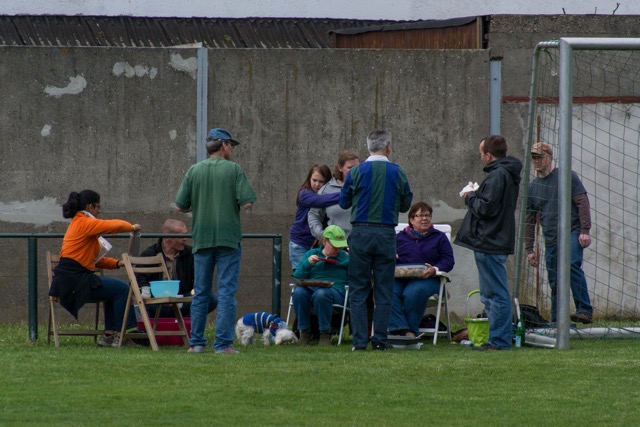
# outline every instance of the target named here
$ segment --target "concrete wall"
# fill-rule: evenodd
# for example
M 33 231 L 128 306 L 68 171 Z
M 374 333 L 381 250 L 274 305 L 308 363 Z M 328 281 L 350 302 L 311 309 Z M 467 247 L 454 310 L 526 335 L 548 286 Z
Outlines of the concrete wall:
M 394 160 L 406 169 L 416 200 L 425 200 L 435 205 L 434 221 L 453 224 L 453 236 L 466 210 L 457 193 L 465 182 L 483 179 L 476 146 L 489 127 L 488 97 L 489 57 L 502 57 L 503 96 L 528 96 L 532 50 L 537 42 L 565 36 L 631 36 L 637 33 L 637 17 L 599 16 L 494 16 L 491 23 L 490 50 L 478 51 L 278 50 L 210 50 L 209 55 L 209 126 L 227 127 L 242 143 L 235 151 L 235 158 L 245 169 L 259 196 L 253 211 L 242 216 L 244 233 L 281 233 L 284 241 L 282 309 L 288 301 L 287 283 L 291 273 L 286 248 L 289 227 L 295 211 L 295 194 L 310 165 L 318 161 L 333 165 L 340 149 L 353 149 L 365 157 L 365 136 L 373 128 L 386 127 L 394 133 Z M 43 48 L 2 48 L 0 71 L 2 134 L 0 165 L 4 177 L 0 183 L 0 232 L 63 233 L 67 226 L 61 217 L 61 206 L 70 191 L 91 188 L 101 192 L 105 217 L 116 217 L 143 224 L 143 232 L 157 232 L 166 217 L 189 218 L 175 213 L 171 206 L 184 171 L 196 160 L 196 51 L 192 49 Z M 27 263 L 25 239 L 0 239 L 0 322 L 27 320 Z M 246 240 L 237 313 L 271 309 L 271 241 Z M 477 275 L 471 252 L 454 246 L 456 260 L 450 304 L 458 319 L 464 316 L 467 291 L 477 288 Z M 502 132 L 510 142 L 510 152 L 522 159 L 527 109 L 525 102 L 509 102 L 502 105 Z M 43 262 L 44 251 L 59 249 L 60 239 L 46 239 L 39 244 L 40 318 L 45 319 L 46 287 Z M 118 241 L 114 253 L 125 251 L 127 242 Z
M 478 141 L 488 128 L 488 51 L 250 50 L 216 50 L 209 53 L 209 126 L 227 127 L 242 144 L 235 150 L 235 158 L 245 169 L 259 196 L 253 212 L 242 216 L 244 233 L 281 233 L 286 247 L 297 191 L 309 167 L 317 161 L 333 165 L 341 149 L 353 149 L 366 159 L 365 138 L 369 131 L 382 126 L 391 130 L 394 136 L 393 160 L 406 168 L 416 199 L 434 203 L 436 222 L 456 223 L 466 212 L 457 193 L 464 182 L 482 178 L 476 150 Z M 50 48 L 4 48 L 0 74 L 5 101 L 0 107 L 4 120 L 1 162 L 3 173 L 0 195 L 0 232 L 64 233 L 67 223 L 61 219 L 61 206 L 70 191 L 92 188 L 102 194 L 103 218 L 116 217 L 143 224 L 143 232 L 155 232 L 168 215 L 190 221 L 188 216 L 175 214 L 171 206 L 183 173 L 196 160 L 196 51 L 188 49 Z M 246 240 L 238 296 L 238 313 L 271 309 L 271 240 Z M 27 320 L 26 240 L 0 239 L 0 290 L 3 296 L 0 321 Z M 61 239 L 46 239 L 39 244 L 40 319 L 46 318 L 46 284 L 43 259 L 45 250 L 58 250 Z M 285 247 L 283 262 L 283 309 L 288 301 L 287 283 L 291 272 Z M 456 271 L 464 281 L 468 254 L 461 253 Z M 118 241 L 114 254 L 126 250 L 126 241 Z

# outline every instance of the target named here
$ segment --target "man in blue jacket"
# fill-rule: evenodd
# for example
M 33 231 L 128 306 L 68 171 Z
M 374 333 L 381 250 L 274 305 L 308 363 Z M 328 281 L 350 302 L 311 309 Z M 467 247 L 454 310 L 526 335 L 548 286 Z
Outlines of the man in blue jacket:
M 351 208 L 351 223 L 353 227 L 348 240 L 350 250 L 348 274 L 348 281 L 350 288 L 351 321 L 353 329 L 353 351 L 365 350 L 369 342 L 367 309 L 366 301 L 372 286 L 371 279 L 373 274 L 373 291 L 375 307 L 373 315 L 374 333 L 371 342 L 373 350 L 387 350 L 387 331 L 391 307 L 395 268 L 396 244 L 395 226 L 398 222 L 398 213 L 408 211 L 411 205 L 412 195 L 406 175 L 399 166 L 390 162 L 388 158 L 391 152 L 391 134 L 384 130 L 377 130 L 370 133 L 367 138 L 367 147 L 370 155 L 365 162 L 351 169 L 346 178 L 342 188 L 339 203 L 343 209 Z
M 454 243 L 474 251 L 475 262 L 478 269 L 480 294 L 489 320 L 489 338 L 486 344 L 481 347 L 473 347 L 480 350 L 504 350 L 511 349 L 512 341 L 512 312 L 511 297 L 509 292 L 506 265 L 507 256 L 514 253 L 515 243 L 515 211 L 517 202 L 522 164 L 517 158 L 507 155 L 507 142 L 503 136 L 493 135 L 482 140 L 479 146 L 480 157 L 487 175 L 477 190 L 464 193 L 465 203 L 468 207 L 468 212 L 464 218 Z

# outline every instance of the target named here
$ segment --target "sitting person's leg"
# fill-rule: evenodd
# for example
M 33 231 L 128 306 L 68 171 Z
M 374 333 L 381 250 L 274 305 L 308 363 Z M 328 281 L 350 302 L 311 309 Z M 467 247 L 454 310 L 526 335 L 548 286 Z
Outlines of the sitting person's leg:
M 313 293 L 311 298 L 314 309 L 318 317 L 319 329 L 321 334 L 330 334 L 331 330 L 331 324 L 333 309 L 333 304 L 343 304 L 344 302 L 345 292 L 332 288 L 317 288 Z
M 310 289 L 300 286 L 294 288 L 293 297 L 292 295 L 294 309 L 297 318 L 298 328 L 300 332 L 300 344 L 308 344 L 311 333 L 311 297 L 312 293 Z
M 150 318 L 155 318 L 156 313 L 158 309 L 158 305 L 154 304 L 145 304 L 148 314 Z M 171 310 L 170 308 L 168 313 L 166 309 L 170 307 L 162 306 L 160 306 L 160 316 L 158 317 L 174 317 L 172 308 Z
M 408 283 L 408 280 L 394 280 L 393 295 L 391 311 L 388 328 L 391 335 L 405 335 L 409 330 L 409 325 L 405 314 L 404 305 L 404 291 Z
M 100 277 L 103 286 L 98 288 L 92 288 L 90 294 L 90 298 L 95 299 L 102 299 L 106 300 L 104 312 L 105 324 L 105 330 L 119 332 L 121 329 L 129 291 L 129 285 L 121 280 L 109 277 Z M 137 327 L 137 322 L 135 316 L 134 309 L 131 307 L 126 324 L 126 329 Z
M 101 339 L 99 344 L 103 346 L 107 345 L 119 346 L 120 334 L 130 286 L 126 283 L 117 279 L 109 277 L 99 277 L 102 283 L 101 287 L 91 289 L 90 294 L 90 299 L 101 299 L 105 300 L 104 308 L 105 330 L 106 337 L 117 337 L 114 339 L 110 338 L 107 340 Z M 133 308 L 130 308 L 125 327 L 125 329 L 132 329 L 137 327 L 137 322 Z M 122 342 L 122 346 L 132 345 L 136 345 L 128 339 Z
M 431 278 L 427 279 L 420 279 L 410 280 L 405 288 L 403 293 L 404 307 L 404 314 L 410 331 L 417 335 L 419 332 L 419 325 L 424 315 L 428 300 L 433 294 L 438 294 L 440 287 L 440 280 L 437 278 Z
M 151 319 L 154 319 L 159 306 L 160 310 L 159 318 L 175 318 L 175 314 L 172 307 L 168 305 L 162 305 L 158 306 L 157 304 L 145 304 L 148 314 Z M 183 315 L 184 317 L 184 312 Z

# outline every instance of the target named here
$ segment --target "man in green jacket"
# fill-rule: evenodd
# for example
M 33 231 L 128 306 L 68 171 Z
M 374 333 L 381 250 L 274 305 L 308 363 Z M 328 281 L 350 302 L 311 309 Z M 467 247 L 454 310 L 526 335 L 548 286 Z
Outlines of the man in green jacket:
M 176 206 L 180 212 L 193 212 L 192 230 L 195 274 L 194 297 L 191 307 L 191 332 L 189 352 L 202 353 L 207 343 L 204 334 L 208 311 L 208 298 L 212 288 L 213 271 L 217 265 L 218 310 L 216 320 L 216 337 L 213 347 L 216 353 L 234 354 L 238 352 L 233 346 L 236 305 L 235 294 L 237 290 L 241 253 L 241 242 L 242 236 L 239 209 L 250 209 L 257 196 L 239 164 L 230 161 L 234 146 L 239 144 L 226 129 L 214 128 L 209 132 L 206 142 L 206 147 L 209 158 L 190 167 L 184 177 L 176 198 Z

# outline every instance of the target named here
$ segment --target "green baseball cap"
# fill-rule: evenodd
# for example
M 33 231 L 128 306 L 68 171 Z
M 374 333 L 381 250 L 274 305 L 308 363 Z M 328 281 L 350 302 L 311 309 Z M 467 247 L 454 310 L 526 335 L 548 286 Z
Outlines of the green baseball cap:
M 337 248 L 344 248 L 348 246 L 345 231 L 340 227 L 336 225 L 330 225 L 325 229 L 323 233 L 323 237 L 327 238 L 333 247 Z

